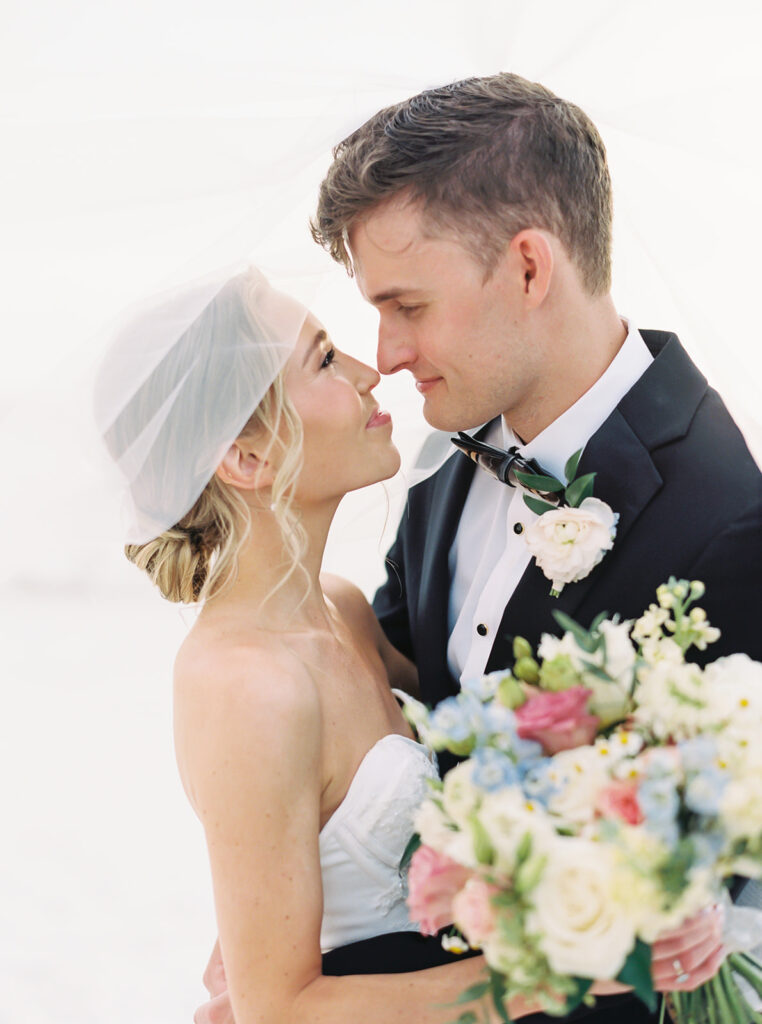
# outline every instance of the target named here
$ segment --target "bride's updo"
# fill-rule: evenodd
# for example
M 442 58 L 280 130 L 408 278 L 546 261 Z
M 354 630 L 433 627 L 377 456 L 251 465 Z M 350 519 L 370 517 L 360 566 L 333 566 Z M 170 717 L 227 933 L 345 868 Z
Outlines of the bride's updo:
M 265 514 L 274 514 L 281 529 L 288 560 L 284 566 L 284 581 L 298 568 L 306 539 L 290 498 L 302 464 L 302 424 L 286 394 L 282 373 L 307 311 L 270 287 L 258 271 L 251 269 L 223 282 L 206 282 L 169 297 L 164 296 L 122 330 L 103 365 L 96 390 L 96 412 L 108 450 L 127 482 L 127 558 L 147 573 L 167 600 L 191 604 L 211 599 L 236 578 L 238 552 L 257 524 L 239 490 L 221 480 L 215 471 L 229 445 L 239 438 L 267 438 L 266 458 L 275 454 L 278 467 Z

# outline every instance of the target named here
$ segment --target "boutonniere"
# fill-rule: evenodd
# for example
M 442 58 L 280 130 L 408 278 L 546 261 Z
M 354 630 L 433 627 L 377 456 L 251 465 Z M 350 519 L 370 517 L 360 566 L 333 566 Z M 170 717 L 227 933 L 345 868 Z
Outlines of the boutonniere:
M 576 477 L 582 448 L 567 460 L 564 470 L 565 484 L 551 476 L 532 474 L 516 471 L 515 475 L 522 484 L 531 490 L 551 493 L 558 498 L 558 504 L 553 504 L 540 498 L 524 494 L 524 503 L 540 517 L 524 531 L 526 543 L 538 566 L 551 582 L 551 596 L 558 597 L 566 584 L 576 582 L 585 578 L 613 546 L 619 515 L 605 502 L 592 496 L 595 472 Z

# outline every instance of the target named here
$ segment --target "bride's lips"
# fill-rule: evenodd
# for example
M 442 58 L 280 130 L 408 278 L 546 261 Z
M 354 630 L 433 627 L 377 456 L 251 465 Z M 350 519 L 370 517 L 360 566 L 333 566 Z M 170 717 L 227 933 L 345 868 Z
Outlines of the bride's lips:
M 377 408 L 374 411 L 366 425 L 366 429 L 382 426 L 391 423 L 391 417 L 389 413 L 384 410 Z
M 440 377 L 416 380 L 416 388 L 420 393 L 424 394 L 443 378 Z

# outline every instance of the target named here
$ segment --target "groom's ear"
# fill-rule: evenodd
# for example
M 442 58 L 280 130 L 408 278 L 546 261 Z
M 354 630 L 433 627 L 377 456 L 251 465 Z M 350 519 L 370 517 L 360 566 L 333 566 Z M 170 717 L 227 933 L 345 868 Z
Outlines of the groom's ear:
M 511 270 L 524 298 L 525 308 L 531 310 L 541 305 L 548 293 L 553 273 L 555 262 L 554 250 L 548 233 L 539 229 L 530 228 L 518 232 L 510 242 L 507 255 L 511 266 Z
M 239 439 L 229 447 L 215 473 L 221 481 L 244 490 L 255 491 L 272 486 L 275 474 L 274 468 L 268 460 L 250 444 Z

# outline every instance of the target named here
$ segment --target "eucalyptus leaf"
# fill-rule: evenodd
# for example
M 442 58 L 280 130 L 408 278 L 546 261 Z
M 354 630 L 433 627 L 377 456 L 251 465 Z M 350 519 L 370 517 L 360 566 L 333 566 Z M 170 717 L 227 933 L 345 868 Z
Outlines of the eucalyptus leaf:
M 553 477 L 545 475 L 531 474 L 516 470 L 515 475 L 518 480 L 527 487 L 537 490 L 549 492 L 560 492 L 564 490 L 564 484 Z
M 583 449 L 581 448 L 571 456 L 566 463 L 564 470 L 564 473 L 567 483 L 571 483 L 575 478 Z
M 529 495 L 524 494 L 523 499 L 528 508 L 538 515 L 542 515 L 547 512 L 555 510 L 556 506 L 542 500 Z
M 565 488 L 565 498 L 569 505 L 573 507 L 578 507 L 585 498 L 592 496 L 593 492 L 593 485 L 596 473 L 590 473 L 576 479 Z

